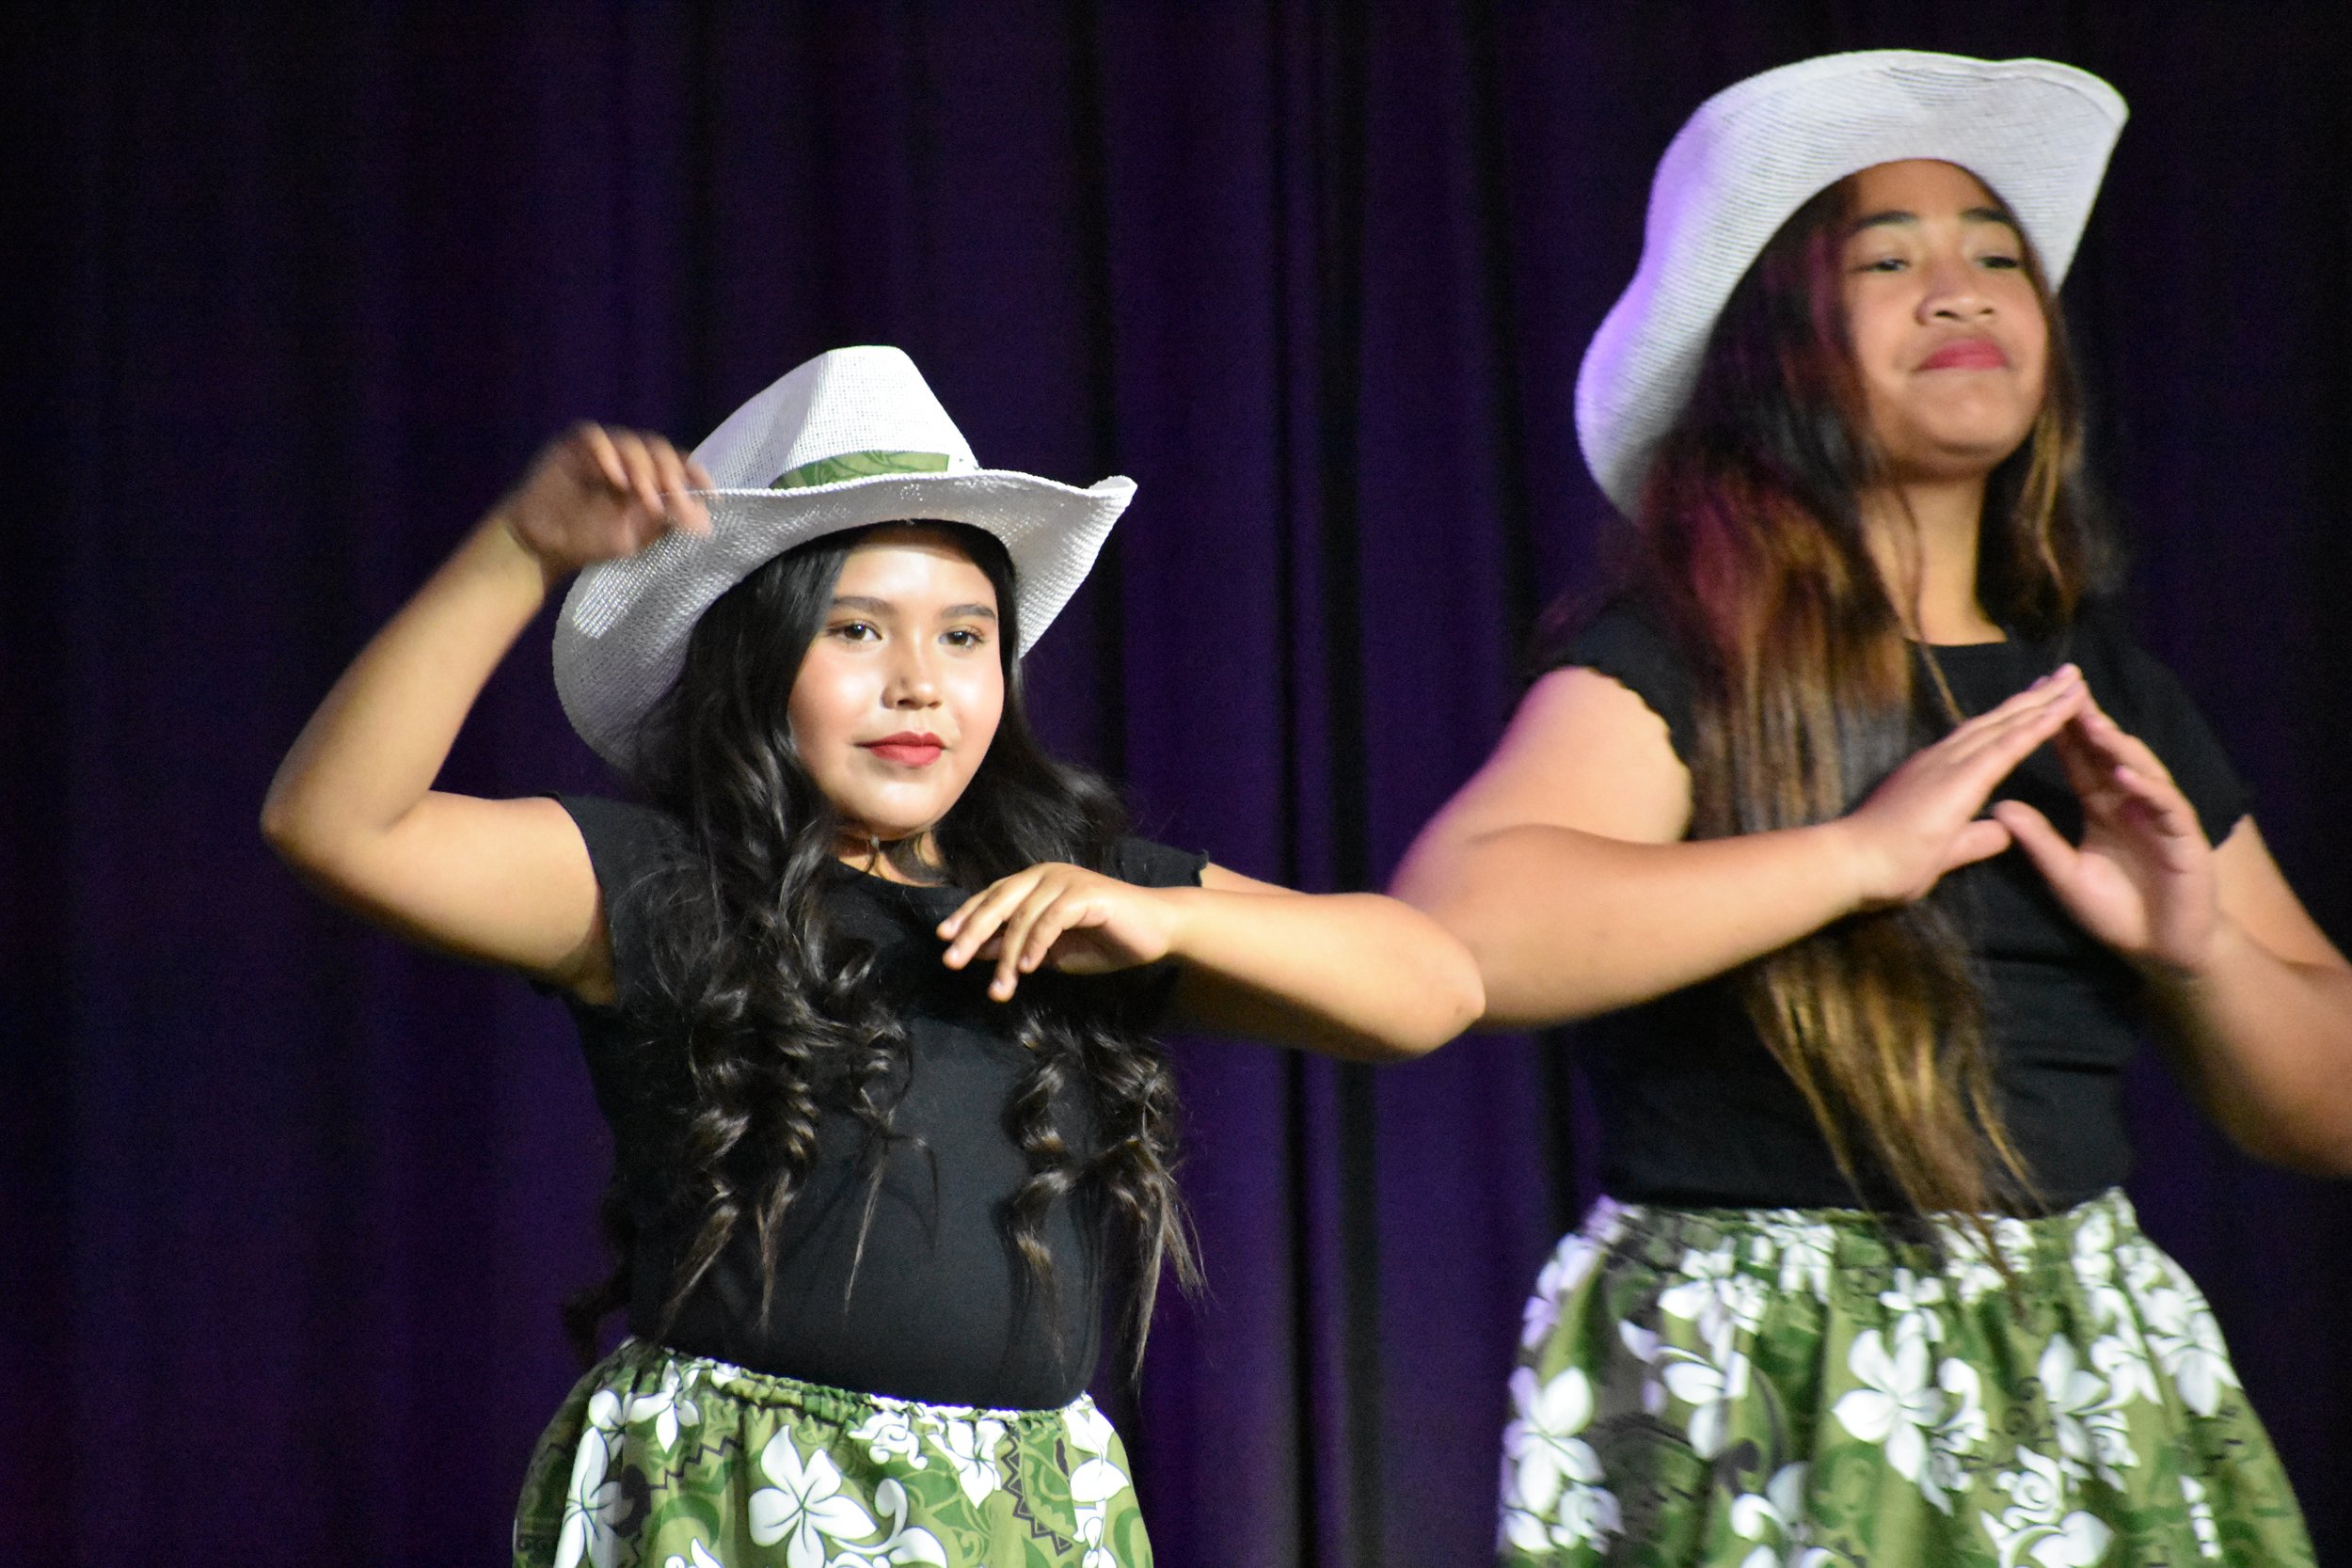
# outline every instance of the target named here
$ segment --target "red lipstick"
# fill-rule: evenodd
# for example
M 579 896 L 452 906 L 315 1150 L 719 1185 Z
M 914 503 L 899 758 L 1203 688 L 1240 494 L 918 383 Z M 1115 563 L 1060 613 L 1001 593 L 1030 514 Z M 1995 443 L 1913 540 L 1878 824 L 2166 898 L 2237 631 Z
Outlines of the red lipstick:
M 2010 361 L 2000 347 L 1989 339 L 1972 337 L 1955 340 L 1942 345 L 1920 363 L 1922 371 L 2006 369 Z
M 944 743 L 934 735 L 916 732 L 901 732 L 877 740 L 859 743 L 863 748 L 891 763 L 912 768 L 925 767 L 937 760 L 944 751 Z

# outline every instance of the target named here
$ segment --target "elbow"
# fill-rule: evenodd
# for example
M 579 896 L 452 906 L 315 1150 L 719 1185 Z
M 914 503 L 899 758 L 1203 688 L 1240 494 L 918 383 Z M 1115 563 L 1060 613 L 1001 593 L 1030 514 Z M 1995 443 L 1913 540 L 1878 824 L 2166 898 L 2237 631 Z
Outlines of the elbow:
M 1565 995 L 1556 984 L 1534 994 L 1521 995 L 1501 985 L 1487 990 L 1486 1007 L 1472 1026 L 1478 1033 L 1532 1033 L 1570 1026 L 1616 1009 L 1623 1002 Z
M 287 797 L 287 792 L 274 785 L 262 805 L 259 820 L 259 831 L 263 841 L 281 860 L 297 868 L 305 866 L 313 854 L 312 839 L 303 816 Z
M 2232 1142 L 2244 1153 L 2261 1163 L 2304 1176 L 2326 1179 L 2352 1178 L 2352 1127 L 2292 1128 L 2273 1123 L 2227 1129 Z
M 1441 1004 L 1433 1008 L 1429 1019 L 1416 1022 L 1417 1026 L 1364 1039 L 1358 1053 L 1359 1059 L 1370 1061 L 1403 1062 L 1420 1059 L 1469 1033 L 1479 1022 L 1480 1011 L 1474 1006 L 1454 1006 Z
M 1424 886 L 1415 888 L 1401 872 L 1390 895 L 1416 909 L 1430 923 L 1432 942 L 1440 942 L 1460 958 L 1459 976 L 1449 994 L 1470 1009 L 1454 1022 L 1445 1040 L 1466 1033 L 1518 1032 L 1553 1027 L 1610 1009 L 1611 1001 L 1565 994 L 1574 968 L 1543 939 L 1531 953 L 1527 934 L 1518 921 L 1493 918 L 1488 906 Z
M 2232 1140 L 2240 1150 L 2261 1164 L 2306 1177 L 2331 1180 L 2352 1178 L 2352 1140 L 2341 1140 L 2324 1147 L 2312 1144 L 2268 1139 L 2257 1140 L 2239 1138 Z
M 2352 1097 L 2330 1093 L 2294 1098 L 2246 1093 L 2219 1095 L 2209 1085 L 2199 1098 L 2233 1147 L 2256 1162 L 2302 1175 L 2328 1179 L 2352 1178 Z
M 1454 950 L 1431 973 L 1423 996 L 1425 1006 L 1398 1020 L 1398 1027 L 1359 1042 L 1361 1059 L 1382 1061 L 1407 1061 L 1425 1056 L 1473 1029 L 1486 1010 L 1485 990 L 1477 967 L 1467 951 L 1449 939 L 1446 945 Z
M 301 826 L 299 816 L 285 798 L 285 792 L 274 785 L 262 804 L 259 819 L 259 831 L 263 841 L 282 858 L 291 859 L 297 850 L 301 841 Z
M 1479 1023 L 1488 1008 L 1485 986 L 1478 964 L 1465 947 L 1459 951 L 1459 963 L 1451 967 L 1439 997 L 1440 1020 L 1437 1035 L 1417 1054 L 1422 1054 L 1467 1033 Z
M 1600 984 L 1569 956 L 1548 950 L 1532 952 L 1506 934 L 1483 941 L 1474 933 L 1467 939 L 1481 980 L 1481 1013 L 1471 1025 L 1479 1033 L 1516 1033 L 1535 1032 L 1578 1023 L 1642 999 Z
M 287 866 L 310 884 L 331 890 L 340 886 L 344 879 L 340 874 L 346 863 L 347 837 L 316 812 L 305 809 L 296 792 L 275 784 L 263 803 L 258 823 L 262 839 Z
M 2184 1077 L 2193 1098 L 2237 1148 L 2258 1162 L 2307 1176 L 2335 1179 L 2352 1177 L 2352 1035 L 2327 1020 L 2319 1029 L 2298 1028 L 2290 1034 L 2291 1046 L 2256 1055 L 2253 1039 L 2240 1040 L 2241 1051 L 2223 1051 L 2214 1042 L 2187 1056 Z

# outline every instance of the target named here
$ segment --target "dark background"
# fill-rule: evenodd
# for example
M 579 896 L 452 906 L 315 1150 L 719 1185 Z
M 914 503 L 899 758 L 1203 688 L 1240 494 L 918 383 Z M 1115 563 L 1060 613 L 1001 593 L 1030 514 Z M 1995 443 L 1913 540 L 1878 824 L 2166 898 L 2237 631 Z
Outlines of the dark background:
M 2202 701 L 2259 794 L 2261 825 L 2323 926 L 2352 937 L 2352 884 L 2332 761 L 2352 677 L 2341 633 L 2352 573 L 2352 71 L 2329 4 L 1209 4 L 324 6 L 309 1 L 200 17 L 178 6 L 13 9 L 3 28 L 9 515 L 0 559 L 0 1559 L 31 1564 L 494 1561 L 528 1447 L 571 1377 L 554 1304 L 603 1267 L 591 1216 L 608 1156 L 562 1010 L 514 981 L 405 952 L 306 895 L 264 853 L 252 824 L 274 763 L 340 666 L 562 423 L 583 415 L 695 437 L 792 363 L 840 342 L 904 344 L 987 461 L 1083 483 L 1120 470 L 1143 486 L 1104 564 L 1031 663 L 1049 736 L 1131 781 L 1150 829 L 1247 872 L 1316 887 L 1373 885 L 1499 733 L 1540 602 L 1594 580 L 1607 513 L 1575 454 L 1569 392 L 1583 343 L 1633 267 L 1650 167 L 1702 96 L 1755 70 L 1835 48 L 1896 44 L 2064 58 L 2106 73 L 2136 108 L 2065 296 L 2099 405 L 2100 463 L 2133 525 L 2140 625 Z M 1491 1037 L 1375 1074 L 1223 1042 L 1181 1045 L 1210 1296 L 1164 1316 L 1139 1393 L 1120 1408 L 1164 1563 L 1422 1568 L 1486 1559 L 1504 1376 L 1532 1274 L 1582 1200 L 1583 1126 L 1561 1048 Z M 2224 1148 L 2153 1067 L 2135 1085 L 2145 1222 L 2206 1284 L 2330 1561 L 2351 1562 L 2352 1342 L 2344 1189 L 2260 1171 Z M 599 783 L 552 700 L 542 626 L 487 693 L 451 771 L 457 786 L 509 794 Z

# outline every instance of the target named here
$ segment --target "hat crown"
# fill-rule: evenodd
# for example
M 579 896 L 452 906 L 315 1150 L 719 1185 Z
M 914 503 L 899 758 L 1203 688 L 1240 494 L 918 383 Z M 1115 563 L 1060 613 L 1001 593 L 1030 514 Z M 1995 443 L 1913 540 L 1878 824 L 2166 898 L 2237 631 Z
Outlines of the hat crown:
M 694 451 L 693 456 L 711 475 L 718 489 L 768 489 L 781 478 L 837 460 L 870 454 L 930 454 L 945 460 L 938 471 L 968 474 L 979 467 L 967 442 L 907 354 L 895 347 L 873 345 L 830 350 L 793 370 L 734 412 Z
M 1912 50 L 1876 50 L 1817 57 L 1769 71 L 1724 88 L 1696 108 L 1663 153 L 1655 175 L 1645 230 L 1645 246 L 1687 246 L 1710 242 L 1717 200 L 1746 200 L 1749 192 L 1779 192 L 1771 204 L 1782 219 L 1798 205 L 1788 194 L 1816 190 L 1872 165 L 1916 157 L 1963 163 L 2006 199 L 2031 203 L 2034 217 L 2083 197 L 2080 168 L 2050 155 L 2053 148 L 2083 142 L 2111 144 L 2126 112 L 2110 86 L 2075 67 L 2037 59 L 1993 61 Z M 2054 278 L 2064 277 L 2077 234 L 2062 227 L 2033 236 Z M 2090 191 L 2104 169 L 2104 156 L 2090 170 Z

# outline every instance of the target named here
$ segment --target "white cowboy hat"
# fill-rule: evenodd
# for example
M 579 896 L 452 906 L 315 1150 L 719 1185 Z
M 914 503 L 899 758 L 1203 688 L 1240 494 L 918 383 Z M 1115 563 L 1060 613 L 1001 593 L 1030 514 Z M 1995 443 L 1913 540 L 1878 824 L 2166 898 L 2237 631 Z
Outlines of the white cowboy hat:
M 709 510 L 713 531 L 706 538 L 673 532 L 635 556 L 596 564 L 580 575 L 564 600 L 553 641 L 556 689 L 573 727 L 608 763 L 630 772 L 639 724 L 682 672 L 689 635 L 707 606 L 759 566 L 800 544 L 839 531 L 893 520 L 926 519 L 971 523 L 1002 540 L 1014 566 L 1022 654 L 1034 643 L 1085 578 L 1103 542 L 1136 493 L 1132 480 L 1115 476 L 1084 490 L 1024 473 L 983 468 L 908 356 L 895 347 L 865 346 L 832 350 L 796 368 L 731 414 L 692 453 L 717 483 L 698 494 Z
M 2054 291 L 2068 270 L 2127 109 L 2121 96 L 2097 75 L 2040 58 L 1990 61 L 1942 54 L 1887 50 L 1834 55 L 1798 62 L 1740 81 L 1703 103 L 1679 131 L 1661 159 L 1653 182 L 1640 267 L 1588 346 L 1577 383 L 1576 419 L 1581 451 L 1601 489 L 1629 515 L 1635 508 L 1652 454 L 1689 398 L 1707 341 L 1734 287 L 1782 224 L 1809 198 L 1836 181 L 1878 164 L 1908 159 L 1939 159 L 1968 168 L 2006 203 L 2037 250 Z

